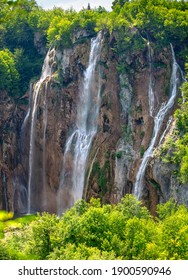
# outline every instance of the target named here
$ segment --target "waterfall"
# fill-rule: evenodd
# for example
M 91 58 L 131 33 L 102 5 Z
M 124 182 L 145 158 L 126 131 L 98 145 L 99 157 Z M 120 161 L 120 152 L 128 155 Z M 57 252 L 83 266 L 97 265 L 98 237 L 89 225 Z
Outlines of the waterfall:
M 176 61 L 174 51 L 172 46 L 171 44 L 172 60 L 173 62 L 172 67 L 172 71 L 170 83 L 170 97 L 167 103 L 163 103 L 160 108 L 158 112 L 154 118 L 154 124 L 153 135 L 150 144 L 148 148 L 145 152 L 140 166 L 136 176 L 136 179 L 134 193 L 137 198 L 140 199 L 141 197 L 142 192 L 143 188 L 143 181 L 147 165 L 150 158 L 152 156 L 153 150 L 155 146 L 158 135 L 162 125 L 164 119 L 167 114 L 172 107 L 174 103 L 176 97 L 177 91 L 177 86 L 178 78 L 177 76 L 179 67 Z
M 38 104 L 37 103 L 40 90 L 47 77 L 51 76 L 52 70 L 51 72 L 51 67 L 50 63 L 51 57 L 54 51 L 55 50 L 49 50 L 44 61 L 44 62 L 40 79 L 35 85 L 33 90 L 32 101 L 30 105 L 32 108 L 29 110 L 31 115 L 31 122 L 30 135 L 29 154 L 29 167 L 28 186 L 28 211 L 27 209 L 28 214 L 32 212 L 31 202 L 32 200 L 32 179 L 34 163 L 34 148 L 35 132 L 36 116 Z M 45 82 L 48 83 L 48 81 Z M 27 119 L 27 114 L 26 117 Z
M 13 192 L 12 209 L 14 213 L 25 214 L 27 211 L 27 192 L 27 188 L 23 185 L 18 176 L 13 176 L 11 184 L 12 186 Z
M 7 189 L 7 180 L 5 170 L 5 157 L 6 159 L 4 143 L 3 141 L 3 150 L 2 165 L 1 175 L 2 179 L 2 184 L 3 196 L 5 205 L 5 209 L 8 213 L 9 208 L 8 210 L 8 204 Z
M 152 65 L 153 51 L 149 41 L 148 42 L 147 44 L 148 48 L 148 53 L 149 69 L 149 75 L 148 92 L 149 104 L 150 116 L 154 117 L 153 116 L 155 103 L 155 97 L 153 89 L 153 84 L 152 69 Z
M 43 126 L 43 137 L 42 146 L 43 150 L 42 161 L 42 175 L 43 189 L 43 193 L 42 198 L 43 196 L 42 203 L 43 209 L 46 210 L 47 206 L 47 198 L 46 185 L 47 187 L 46 180 L 46 133 L 48 117 L 48 110 L 47 93 L 47 87 L 48 83 L 46 83 L 45 86 L 45 91 L 44 106 L 45 110 L 44 108 Z
M 166 124 L 166 127 L 162 135 L 158 144 L 158 146 L 160 146 L 163 140 L 164 139 L 167 132 L 173 120 L 173 118 L 174 117 L 170 116 Z
M 96 76 L 96 66 L 100 56 L 101 47 L 102 43 L 102 34 L 103 33 L 99 32 L 97 37 L 91 40 L 91 47 L 88 66 L 84 74 L 84 80 L 82 85 L 79 91 L 79 101 L 77 109 L 77 115 L 75 128 L 72 132 L 66 141 L 63 164 L 63 168 L 60 182 L 58 200 L 58 213 L 61 215 L 65 210 L 73 205 L 76 200 L 82 198 L 83 190 L 84 186 L 86 165 L 87 160 L 93 138 L 97 131 L 97 121 L 99 112 L 100 100 L 100 78 Z
M 28 121 L 30 115 L 31 109 L 31 99 L 32 93 L 33 87 L 32 89 L 33 85 L 34 84 L 30 83 L 29 92 L 29 105 L 28 110 L 23 123 L 21 128 L 22 134 L 23 132 L 24 131 Z

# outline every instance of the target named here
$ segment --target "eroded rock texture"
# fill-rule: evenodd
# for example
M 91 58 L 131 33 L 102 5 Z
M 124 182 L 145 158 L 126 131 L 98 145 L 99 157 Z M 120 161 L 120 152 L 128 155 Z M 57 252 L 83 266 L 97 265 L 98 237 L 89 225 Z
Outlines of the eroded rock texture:
M 116 40 L 115 35 L 104 34 L 103 39 L 100 59 L 97 65 L 97 70 L 100 76 L 100 92 L 101 100 L 98 121 L 98 129 L 93 141 L 88 158 L 85 174 L 85 181 L 83 197 L 88 200 L 92 197 L 100 197 L 103 203 L 117 203 L 125 193 L 133 193 L 136 175 L 145 150 L 147 149 L 151 141 L 153 133 L 154 120 L 149 111 L 148 86 L 152 72 L 152 84 L 154 95 L 154 114 L 158 111 L 162 103 L 167 101 L 169 97 L 172 66 L 172 57 L 170 49 L 159 50 L 156 45 L 152 50 L 152 69 L 148 56 L 148 47 L 147 42 L 144 49 L 121 54 L 114 51 Z M 58 191 L 61 178 L 66 141 L 75 125 L 80 86 L 83 81 L 84 72 L 88 65 L 90 49 L 90 39 L 85 34 L 81 34 L 85 39 L 79 44 L 76 37 L 74 46 L 70 49 L 57 49 L 51 51 L 51 60 L 50 65 L 52 73 L 41 84 L 37 100 L 36 119 L 34 126 L 33 149 L 33 159 L 30 196 L 31 211 L 42 211 L 57 212 Z M 0 167 L 1 171 L 0 188 L 0 208 L 13 211 L 20 214 L 28 212 L 28 188 L 30 157 L 31 122 L 33 105 L 34 83 L 23 98 L 16 103 L 3 91 L 0 96 Z M 173 167 L 161 163 L 159 159 L 151 158 L 146 169 L 142 199 L 154 214 L 157 202 L 165 201 L 172 196 L 178 201 L 187 203 L 187 189 L 180 186 L 172 176 Z M 156 143 L 157 147 L 165 129 L 169 116 L 173 114 L 176 103 L 165 117 Z M 120 62 L 125 64 L 127 71 L 122 72 L 117 70 Z M 67 200 L 70 198 L 67 190 Z M 25 106 L 23 101 L 28 101 Z

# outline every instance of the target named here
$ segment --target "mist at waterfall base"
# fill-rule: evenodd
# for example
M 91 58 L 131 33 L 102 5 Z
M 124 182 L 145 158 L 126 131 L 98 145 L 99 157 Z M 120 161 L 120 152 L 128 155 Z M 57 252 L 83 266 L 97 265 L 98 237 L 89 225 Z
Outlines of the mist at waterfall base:
M 100 56 L 101 46 L 102 34 L 103 33 L 99 32 L 97 37 L 91 41 L 91 47 L 88 66 L 84 74 L 84 78 L 83 83 L 80 88 L 79 95 L 79 101 L 77 109 L 77 115 L 75 127 L 66 142 L 65 149 L 63 165 L 59 190 L 58 197 L 58 214 L 62 214 L 65 210 L 73 205 L 75 201 L 82 198 L 83 191 L 84 187 L 86 166 L 88 156 L 93 138 L 97 131 L 97 121 L 99 112 L 100 102 L 100 82 L 99 73 L 96 73 L 95 69 Z
M 61 215 L 64 211 L 72 206 L 76 200 L 81 199 L 82 197 L 84 186 L 86 165 L 91 145 L 93 138 L 97 131 L 97 123 L 100 105 L 100 83 L 99 66 L 97 67 L 100 55 L 102 43 L 102 32 L 99 32 L 96 38 L 92 39 L 91 42 L 88 66 L 84 73 L 82 82 L 79 88 L 79 101 L 77 105 L 77 113 L 76 122 L 73 129 L 71 127 L 66 141 L 63 158 L 62 168 L 59 185 L 59 189 L 57 193 L 57 213 Z M 29 214 L 42 211 L 48 211 L 48 198 L 46 186 L 46 132 L 48 124 L 48 96 L 47 92 L 48 84 L 53 75 L 52 70 L 55 53 L 54 49 L 50 49 L 47 54 L 44 63 L 41 76 L 38 82 L 30 88 L 30 102 L 28 110 L 22 126 L 23 133 L 30 119 L 29 161 L 28 172 L 27 203 L 27 209 L 24 210 Z M 39 101 L 41 92 L 44 96 L 44 108 L 42 114 L 43 125 L 41 129 L 43 129 L 42 150 L 42 171 L 40 175 L 42 183 L 42 190 L 40 190 L 41 201 L 39 209 L 35 201 L 37 184 L 35 180 L 36 164 L 37 159 L 35 141 L 36 138 L 37 114 L 39 107 Z
M 32 206 L 32 202 L 33 198 L 32 199 L 33 193 L 32 178 L 33 174 L 34 160 L 34 151 L 35 153 L 34 147 L 35 133 L 36 117 L 38 96 L 40 92 L 41 87 L 45 82 L 45 88 L 47 88 L 47 84 L 48 82 L 47 77 L 50 77 L 52 72 L 51 70 L 50 61 L 51 58 L 50 55 L 53 51 L 49 50 L 46 56 L 43 67 L 42 72 L 40 79 L 36 84 L 33 91 L 32 98 L 32 102 L 31 107 L 32 105 L 31 116 L 31 120 L 30 139 L 29 160 L 29 166 L 28 187 L 28 200 L 27 213 L 29 214 L 33 212 Z M 45 152 L 45 130 L 44 132 L 43 151 L 43 156 Z M 45 202 L 45 193 L 44 191 L 43 202 L 44 204 Z M 45 166 L 43 166 L 43 172 L 45 172 Z M 43 181 L 45 177 L 45 174 L 43 174 Z M 43 183 L 43 188 L 45 188 L 45 186 Z M 46 118 L 44 118 L 45 122 L 46 122 Z M 46 128 L 46 123 L 44 127 Z M 27 119 L 27 114 L 26 117 Z

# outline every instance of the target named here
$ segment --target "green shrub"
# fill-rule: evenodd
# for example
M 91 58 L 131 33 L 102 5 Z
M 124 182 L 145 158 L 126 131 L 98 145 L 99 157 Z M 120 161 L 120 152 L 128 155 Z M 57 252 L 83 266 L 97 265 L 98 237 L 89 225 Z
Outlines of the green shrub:
M 123 154 L 123 151 L 117 151 L 115 154 L 115 155 L 118 159 L 122 158 Z
M 0 51 L 0 90 L 5 90 L 9 92 L 9 94 L 13 95 L 17 93 L 18 92 L 19 74 L 16 68 L 16 64 L 15 62 L 14 55 L 7 49 Z

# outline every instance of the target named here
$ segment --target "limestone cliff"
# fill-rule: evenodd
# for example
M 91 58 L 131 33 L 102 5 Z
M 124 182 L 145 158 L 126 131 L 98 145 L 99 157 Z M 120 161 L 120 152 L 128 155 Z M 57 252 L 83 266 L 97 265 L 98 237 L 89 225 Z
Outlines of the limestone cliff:
M 0 191 L 0 208 L 13 211 L 17 213 L 28 213 L 28 185 L 29 175 L 31 180 L 30 201 L 33 212 L 42 211 L 57 212 L 58 191 L 59 187 L 66 141 L 75 123 L 80 86 L 83 81 L 84 72 L 88 65 L 90 49 L 90 39 L 86 34 L 82 34 L 75 38 L 74 46 L 69 49 L 52 49 L 50 53 L 50 65 L 52 73 L 42 81 L 36 102 L 36 112 L 34 124 L 34 133 L 32 145 L 34 152 L 31 156 L 31 138 L 32 112 L 34 105 L 34 94 L 36 85 L 32 84 L 27 94 L 16 104 L 4 91 L 0 96 L 0 133 L 1 137 L 0 148 L 0 166 L 1 170 Z M 137 51 L 133 50 L 123 54 L 119 54 L 114 51 L 116 42 L 116 34 L 105 33 L 103 37 L 101 53 L 97 67 L 100 78 L 100 94 L 101 98 L 98 121 L 98 129 L 92 143 L 85 172 L 85 181 L 83 197 L 88 200 L 93 196 L 101 198 L 103 203 L 117 203 L 125 193 L 133 193 L 137 173 L 144 153 L 150 144 L 153 134 L 154 120 L 149 111 L 148 86 L 152 75 L 152 89 L 154 93 L 154 113 L 158 111 L 162 103 L 169 99 L 170 87 L 170 80 L 172 68 L 172 56 L 170 48 L 162 49 L 153 44 L 152 53 L 152 68 L 151 63 L 147 41 L 145 39 L 145 47 Z M 155 211 L 156 203 L 168 199 L 171 195 L 172 184 L 171 175 L 172 167 L 163 166 L 159 161 L 149 161 L 144 178 L 144 185 L 142 198 L 151 210 Z M 155 146 L 158 145 L 165 129 L 169 116 L 173 114 L 176 103 L 164 118 Z M 117 69 L 120 62 L 124 64 L 127 70 L 123 72 Z M 176 195 L 178 201 L 182 201 L 185 190 Z M 30 173 L 31 164 L 30 160 L 32 155 L 32 177 Z M 69 199 L 69 189 L 65 198 Z M 157 182 L 158 190 L 153 182 Z M 28 100 L 28 106 L 23 102 Z M 79 36 L 83 36 L 82 41 Z

